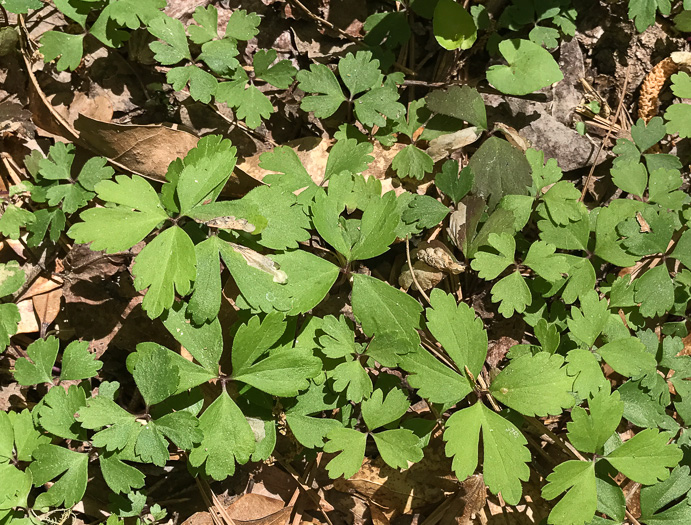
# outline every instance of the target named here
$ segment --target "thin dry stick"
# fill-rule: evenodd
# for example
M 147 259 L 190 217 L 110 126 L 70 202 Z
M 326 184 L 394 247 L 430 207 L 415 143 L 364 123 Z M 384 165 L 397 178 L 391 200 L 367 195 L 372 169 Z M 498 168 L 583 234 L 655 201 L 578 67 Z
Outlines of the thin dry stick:
M 217 514 L 215 506 L 209 498 L 206 490 L 206 486 L 202 482 L 200 478 L 196 477 L 195 481 L 201 494 L 205 504 L 207 507 L 214 523 L 217 525 L 224 525 L 223 522 Z
M 580 199 L 579 200 L 581 203 L 584 199 L 586 194 L 600 155 L 605 145 L 608 141 L 614 128 L 610 126 L 605 137 L 601 143 L 585 182 Z M 620 113 L 622 109 L 624 99 L 626 95 L 630 73 L 630 64 L 626 71 L 624 83 L 621 93 L 617 109 L 610 122 L 614 125 L 619 118 Z
M 627 508 L 625 511 L 627 517 L 631 522 L 632 525 L 640 525 L 640 523 L 631 513 Z
M 425 292 L 420 285 L 415 274 L 411 260 L 410 252 L 409 239 L 406 235 L 406 250 L 407 262 L 409 269 L 411 273 L 412 279 L 418 290 L 420 292 L 427 302 L 427 303 L 431 305 L 430 298 Z
M 585 457 L 580 454 L 577 450 L 573 449 L 566 444 L 561 437 L 553 432 L 540 421 L 533 417 L 527 417 L 524 419 L 540 432 L 545 434 L 549 437 L 568 455 L 575 459 L 582 461 L 588 461 Z

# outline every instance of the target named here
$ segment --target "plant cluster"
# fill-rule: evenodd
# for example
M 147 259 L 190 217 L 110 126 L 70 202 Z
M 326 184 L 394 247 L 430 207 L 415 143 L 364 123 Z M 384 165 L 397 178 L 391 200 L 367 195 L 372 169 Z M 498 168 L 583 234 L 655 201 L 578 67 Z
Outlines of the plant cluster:
M 0 218 L 0 234 L 40 248 L 67 238 L 108 254 L 136 251 L 131 268 L 135 289 L 144 294 L 142 306 L 192 357 L 150 341 L 136 345 L 124 364 L 143 402 L 132 409 L 131 397 L 88 350 L 89 341 L 62 342 L 53 335 L 33 341 L 14 365 L 14 380 L 44 395 L 34 407 L 0 414 L 0 523 L 35 523 L 39 513 L 71 508 L 83 499 L 89 478 L 100 474 L 111 491 L 109 525 L 129 516 L 156 522 L 166 516 L 163 508 L 147 505 L 145 465 L 165 466 L 173 452 L 185 460 L 192 475 L 224 480 L 240 465 L 270 459 L 280 434 L 288 432 L 306 453 L 327 452 L 330 477 L 354 476 L 371 447 L 391 468 L 404 469 L 421 460 L 432 439 L 440 435 L 459 481 L 480 470 L 490 491 L 517 505 L 531 472 L 530 428 L 546 429 L 539 418 L 555 416 L 566 422 L 557 437 L 572 458 L 555 465 L 542 488 L 542 497 L 555 501 L 548 524 L 623 523 L 626 509 L 624 493 L 614 479 L 625 477 L 641 485 L 641 524 L 682 523 L 691 520 L 691 475 L 686 457 L 691 449 L 691 356 L 681 355 L 691 292 L 691 198 L 682 189 L 682 164 L 677 156 L 656 151 L 669 134 L 691 139 L 689 103 L 672 104 L 661 117 L 635 123 L 629 139 L 618 139 L 611 176 L 621 195 L 604 205 L 586 206 L 576 185 L 537 149 L 523 150 L 490 133 L 483 98 L 468 86 L 433 91 L 405 106 L 399 99 L 404 74 L 387 70 L 395 49 L 405 43 L 405 14 L 378 12 L 365 23 L 367 48 L 341 57 L 335 71 L 321 63 L 299 71 L 272 50 L 256 51 L 250 69 L 240 65 L 238 46 L 258 33 L 259 16 L 236 9 L 220 36 L 215 7 L 198 8 L 189 27 L 163 14 L 164 0 L 54 0 L 63 14 L 78 25 L 81 32 L 49 31 L 41 39 L 41 53 L 60 70 L 78 69 L 88 35 L 115 49 L 137 31 L 149 32 L 154 61 L 169 68 L 166 81 L 204 103 L 225 102 L 253 129 L 275 111 L 270 97 L 258 87 L 267 83 L 282 91 L 295 83 L 305 94 L 300 107 L 318 118 L 342 121 L 323 173 L 310 175 L 293 149 L 283 145 L 261 155 L 260 167 L 272 173 L 242 198 L 229 199 L 222 193 L 237 161 L 236 147 L 220 135 L 205 135 L 187 155 L 169 164 L 165 184 L 115 172 L 101 156 L 76 166 L 74 146 L 56 143 L 45 156 L 37 150 L 24 160 L 33 181 L 13 186 Z M 512 346 L 498 369 L 487 365 L 488 333 L 472 306 L 441 288 L 434 288 L 425 302 L 375 276 L 361 263 L 400 250 L 401 244 L 442 223 L 451 214 L 450 227 L 442 234 L 463 266 L 465 295 L 486 290 L 500 317 L 517 319 L 529 328 L 523 343 Z M 560 81 L 563 73 L 549 51 L 562 36 L 573 34 L 575 12 L 568 1 L 537 2 L 516 0 L 491 25 L 497 49 L 507 63 L 487 69 L 487 82 L 504 93 L 522 96 Z M 457 2 L 416 0 L 405 7 L 434 21 L 434 31 L 442 47 L 470 48 L 476 40 L 482 7 L 466 12 Z M 373 143 L 403 145 L 391 164 L 399 179 L 433 180 L 436 196 L 382 191 L 381 181 L 363 175 L 372 161 Z M 0 265 L 0 351 L 10 345 L 21 316 L 11 296 L 25 285 L 26 274 L 15 260 Z M 465 166 L 433 158 L 423 144 L 444 135 L 470 128 L 482 139 Z M 230 328 L 218 321 L 225 275 L 235 282 L 240 321 Z M 315 314 L 334 287 L 347 287 L 352 316 Z M 630 12 L 640 30 L 651 24 L 656 11 L 671 13 L 670 3 L 630 1 Z M 682 71 L 673 77 L 673 94 L 691 99 L 691 77 Z M 39 0 L 0 0 L 13 13 L 38 8 Z M 448 12 L 463 18 L 463 34 L 449 35 Z M 409 409 L 421 399 L 430 407 L 426 418 Z M 617 431 L 627 425 L 639 429 L 625 442 Z M 689 21 L 685 11 L 677 15 L 680 26 Z

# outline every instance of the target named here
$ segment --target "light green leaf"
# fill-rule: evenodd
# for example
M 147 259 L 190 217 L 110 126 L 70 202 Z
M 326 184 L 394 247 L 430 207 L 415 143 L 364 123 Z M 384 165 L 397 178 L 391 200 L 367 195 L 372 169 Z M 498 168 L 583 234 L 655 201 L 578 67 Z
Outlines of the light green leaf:
M 159 317 L 164 310 L 170 308 L 174 301 L 176 292 L 183 296 L 188 294 L 196 275 L 196 257 L 193 243 L 185 231 L 177 226 L 173 226 L 159 235 L 151 242 L 137 255 L 132 272 L 135 277 L 134 285 L 137 290 L 148 289 L 142 303 L 142 307 L 152 319 Z
M 433 22 L 433 32 L 438 43 L 444 48 L 448 50 L 465 49 L 470 49 L 477 38 L 477 29 L 472 16 L 458 3 L 453 0 L 439 0 L 434 11 Z
M 192 98 L 205 104 L 209 103 L 216 92 L 218 86 L 218 82 L 214 76 L 194 65 L 187 65 L 185 66 L 172 68 L 166 75 L 167 82 L 171 84 L 176 91 L 181 91 L 189 82 L 189 91 Z
M 175 393 L 178 385 L 179 377 L 178 368 L 172 363 L 171 356 L 172 352 L 155 343 L 139 343 L 137 347 L 137 352 L 129 355 L 127 360 L 129 368 L 147 406 L 154 405 L 163 401 Z
M 566 491 L 566 495 L 553 507 L 548 518 L 547 523 L 555 525 L 582 525 L 591 521 L 597 508 L 597 496 L 595 470 L 595 464 L 591 462 L 569 460 L 556 466 L 554 470 L 547 478 L 548 483 L 542 490 L 542 497 L 550 501 Z
M 487 72 L 487 79 L 491 85 L 506 94 L 522 96 L 526 95 L 560 81 L 563 77 L 558 65 L 549 52 L 538 45 L 527 40 L 513 39 L 499 42 L 499 51 L 509 64 L 507 66 L 501 65 L 491 66 Z
M 259 33 L 258 26 L 260 25 L 261 19 L 257 13 L 248 13 L 243 9 L 235 9 L 231 15 L 228 21 L 225 32 L 225 36 L 234 38 L 238 40 L 249 40 Z
M 498 311 L 506 318 L 511 317 L 515 311 L 522 314 L 532 302 L 532 296 L 528 287 L 524 279 L 518 270 L 516 270 L 496 283 L 491 290 L 492 298 L 492 302 L 501 302 Z
M 667 108 L 665 115 L 667 132 L 671 134 L 678 133 L 681 138 L 691 138 L 691 125 L 688 124 L 691 122 L 691 104 L 673 104 Z
M 644 484 L 649 485 L 665 479 L 670 475 L 668 469 L 676 466 L 684 455 L 678 445 L 667 443 L 670 437 L 668 433 L 661 433 L 656 429 L 647 429 L 640 432 L 605 457 L 610 464 L 632 480 Z
M 479 251 L 475 254 L 475 258 L 471 262 L 471 268 L 478 272 L 479 277 L 486 280 L 493 280 L 497 277 L 510 265 L 514 264 L 514 255 L 516 247 L 514 236 L 507 233 L 495 234 L 497 233 L 490 233 L 487 240 L 488 244 L 498 252 L 498 254 L 491 253 L 487 251 Z
M 446 455 L 453 458 L 452 467 L 458 479 L 465 479 L 474 473 L 478 463 L 478 449 L 480 433 L 482 429 L 484 458 L 483 469 L 484 481 L 494 494 L 500 493 L 505 501 L 511 505 L 517 504 L 521 497 L 522 490 L 521 481 L 527 481 L 530 471 L 526 464 L 532 458 L 526 446 L 527 442 L 521 433 L 513 424 L 480 403 L 476 403 L 472 406 L 454 413 L 447 421 L 443 437 L 446 444 Z
M 340 452 L 337 456 L 332 459 L 326 466 L 330 478 L 334 479 L 342 476 L 347 479 L 353 476 L 360 468 L 364 459 L 367 435 L 352 429 L 346 428 L 335 428 L 327 434 L 328 441 L 324 446 L 324 452 L 331 453 Z
M 63 447 L 55 445 L 41 445 L 33 452 L 34 460 L 29 467 L 33 480 L 34 486 L 38 487 L 58 477 L 62 476 L 45 492 L 36 497 L 35 506 L 39 508 L 44 507 L 71 507 L 81 500 L 86 490 L 88 475 L 88 454 L 75 452 Z
M 189 462 L 194 467 L 203 467 L 205 474 L 216 480 L 222 480 L 231 475 L 235 472 L 235 462 L 246 464 L 256 447 L 254 434 L 243 414 L 233 400 L 223 391 L 219 397 L 206 409 L 199 419 L 199 428 L 204 432 L 204 439 L 189 453 Z
M 5 297 L 19 290 L 24 283 L 25 283 L 26 277 L 24 270 L 19 267 L 18 261 L 11 260 L 6 263 L 0 265 L 0 297 Z
M 105 481 L 110 489 L 117 493 L 121 493 L 125 494 L 130 492 L 134 489 L 138 489 L 143 487 L 145 478 L 144 474 L 134 467 L 130 466 L 119 459 L 115 453 L 104 453 L 99 455 L 99 465 Z
M 233 371 L 233 378 L 237 381 L 241 381 L 272 395 L 287 397 L 296 396 L 300 390 L 308 389 L 310 379 L 314 378 L 321 372 L 322 362 L 307 349 L 288 348 L 273 352 L 266 358 L 250 366 Z
M 312 95 L 302 98 L 301 107 L 305 112 L 313 112 L 316 118 L 327 118 L 334 114 L 346 98 L 334 73 L 326 66 L 322 64 L 310 64 L 310 71 L 302 70 L 297 73 L 297 79 L 299 82 L 298 88 L 308 93 L 317 93 L 317 95 Z
M 418 347 L 399 357 L 399 366 L 409 374 L 407 379 L 410 386 L 418 390 L 418 395 L 434 403 L 454 404 L 464 398 L 472 389 L 469 379 L 445 365 L 423 348 Z
M 80 427 L 75 418 L 75 414 L 86 404 L 86 398 L 84 390 L 75 385 L 71 385 L 67 391 L 60 387 L 51 388 L 43 399 L 42 404 L 38 410 L 39 418 L 41 426 L 47 431 L 57 436 L 67 439 L 82 440 L 86 439 L 86 434 Z
M 624 409 L 624 404 L 620 399 L 620 393 L 616 391 L 610 394 L 608 388 L 602 388 L 588 400 L 589 413 L 582 407 L 574 407 L 571 412 L 572 422 L 567 423 L 569 441 L 580 451 L 590 453 L 602 453 L 602 448 L 607 440 L 612 436 L 620 422 Z
M 606 299 L 600 300 L 596 291 L 593 290 L 581 297 L 581 306 L 579 310 L 575 306 L 571 308 L 571 318 L 567 318 L 567 323 L 572 335 L 588 347 L 592 346 L 597 338 L 604 329 L 607 321 L 607 303 Z
M 73 341 L 68 345 L 63 354 L 62 361 L 62 367 L 60 375 L 60 380 L 78 380 L 87 379 L 95 376 L 104 364 L 101 361 L 95 360 L 93 355 L 88 351 L 89 341 Z
M 199 4 L 194 11 L 193 16 L 198 25 L 190 25 L 187 30 L 192 41 L 196 44 L 202 44 L 218 38 L 217 26 L 218 24 L 218 12 L 215 6 L 211 5 L 205 7 Z
M 531 245 L 524 261 L 524 264 L 532 269 L 540 276 L 546 280 L 552 282 L 558 281 L 569 269 L 569 265 L 565 257 L 555 254 L 556 249 L 555 246 L 538 240 Z
M 410 403 L 405 393 L 400 388 L 393 388 L 384 396 L 384 391 L 378 387 L 372 394 L 369 399 L 364 400 L 361 405 L 362 415 L 365 422 L 369 430 L 374 430 L 395 421 L 404 415 L 410 406 Z
M 302 445 L 308 448 L 319 448 L 323 447 L 327 434 L 335 428 L 340 428 L 342 425 L 338 420 L 312 417 L 300 414 L 286 413 L 286 420 L 295 438 Z
M 147 28 L 152 35 L 160 39 L 161 41 L 150 42 L 149 46 L 154 53 L 154 58 L 160 63 L 164 65 L 173 65 L 184 59 L 191 60 L 191 58 L 184 27 L 180 20 L 165 16 L 151 20 Z
M 419 180 L 424 179 L 426 173 L 431 173 L 434 165 L 433 159 L 425 152 L 418 148 L 413 144 L 409 144 L 397 153 L 392 162 L 391 166 L 396 172 L 399 178 L 410 177 Z
M 20 357 L 15 363 L 14 378 L 21 385 L 33 385 L 43 383 L 52 383 L 52 367 L 54 366 L 59 348 L 59 340 L 52 335 L 45 339 L 39 339 L 30 344 L 26 350 L 28 358 Z
M 645 374 L 654 373 L 657 363 L 655 356 L 647 351 L 644 344 L 636 336 L 612 341 L 599 348 L 597 351 L 602 357 L 616 372 L 625 376 L 637 378 Z
M 54 31 L 46 31 L 41 37 L 41 51 L 47 63 L 59 57 L 56 67 L 58 71 L 63 71 L 68 69 L 72 71 L 78 68 L 81 62 L 83 54 L 83 44 L 84 34 L 71 34 Z
M 383 461 L 392 468 L 401 469 L 405 469 L 409 468 L 410 464 L 420 461 L 423 457 L 423 452 L 421 446 L 420 439 L 410 429 L 399 428 L 376 433 L 372 435 L 377 446 L 379 452 Z
M 21 320 L 21 316 L 17 306 L 11 302 L 7 304 L 0 304 L 0 351 L 3 351 L 10 344 L 10 337 L 17 332 L 18 324 Z
M 654 317 L 663 315 L 673 307 L 674 301 L 674 287 L 668 271 L 665 265 L 661 265 L 647 270 L 643 275 L 636 280 L 634 297 L 636 302 L 640 303 L 640 313 L 645 317 Z

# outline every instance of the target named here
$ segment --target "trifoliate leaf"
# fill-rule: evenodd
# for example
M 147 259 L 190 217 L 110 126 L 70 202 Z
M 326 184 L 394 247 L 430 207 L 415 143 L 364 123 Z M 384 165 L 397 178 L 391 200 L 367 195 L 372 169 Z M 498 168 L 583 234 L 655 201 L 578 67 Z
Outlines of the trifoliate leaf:
M 500 493 L 507 504 L 514 505 L 520 500 L 522 491 L 521 480 L 526 481 L 530 472 L 526 463 L 531 459 L 530 452 L 526 446 L 527 442 L 521 433 L 513 424 L 479 402 L 472 406 L 454 413 L 447 421 L 443 437 L 446 444 L 446 456 L 453 457 L 452 468 L 458 479 L 464 479 L 474 473 L 478 463 L 478 449 L 480 433 L 482 429 L 484 458 L 483 467 L 484 481 L 494 494 Z
M 483 99 L 476 89 L 466 85 L 462 86 L 453 86 L 446 91 L 436 90 L 427 95 L 426 100 L 426 104 L 430 111 L 462 120 L 466 121 L 473 125 L 487 130 L 487 120 L 486 111 Z
M 180 20 L 165 16 L 163 17 L 158 17 L 150 21 L 147 28 L 151 34 L 162 41 L 150 42 L 149 46 L 154 53 L 155 60 L 164 65 L 173 65 L 184 59 L 191 60 L 191 58 L 184 27 Z
M 563 77 L 558 64 L 547 50 L 536 44 L 527 40 L 513 39 L 499 42 L 499 51 L 509 64 L 491 66 L 487 72 L 487 79 L 491 85 L 506 94 L 515 95 L 526 95 L 560 81 Z
M 485 361 L 488 345 L 487 335 L 481 319 L 476 317 L 475 310 L 463 303 L 456 303 L 455 297 L 436 288 L 430 294 L 430 308 L 426 308 L 427 326 L 433 335 L 452 359 L 458 370 L 464 371 L 466 365 L 475 378 L 480 371 Z
M 151 242 L 137 255 L 132 272 L 135 277 L 134 284 L 135 288 L 139 290 L 148 289 L 142 303 L 142 307 L 152 319 L 160 316 L 163 311 L 171 307 L 175 298 L 175 292 L 183 296 L 188 294 L 196 275 L 196 259 L 194 245 L 186 232 L 177 226 L 173 226 L 159 235 Z
M 144 485 L 145 476 L 136 468 L 123 462 L 113 453 L 103 453 L 99 455 L 99 465 L 105 481 L 110 489 L 117 493 L 128 493 L 135 489 L 142 488 Z
M 528 287 L 524 279 L 518 270 L 516 270 L 496 283 L 491 290 L 492 298 L 492 302 L 501 302 L 498 311 L 506 318 L 511 317 L 515 311 L 522 314 L 532 302 L 532 296 Z
M 12 260 L 4 264 L 0 264 L 0 297 L 5 297 L 19 290 L 26 280 L 26 276 L 24 270 L 19 267 L 19 263 Z
M 41 37 L 41 52 L 46 62 L 50 62 L 58 57 L 60 57 L 56 65 L 57 71 L 63 71 L 68 69 L 73 71 L 78 68 L 81 62 L 83 54 L 83 44 L 84 34 L 71 34 L 54 31 L 46 31 Z
M 377 446 L 379 452 L 383 461 L 392 468 L 399 469 L 407 469 L 410 463 L 415 463 L 419 461 L 423 458 L 423 452 L 421 447 L 420 438 L 409 429 L 399 428 L 376 433 L 372 435 Z
M 193 18 L 198 25 L 190 25 L 187 30 L 192 41 L 196 44 L 202 44 L 218 38 L 217 25 L 218 27 L 218 12 L 215 6 L 210 5 L 206 7 L 198 5 L 193 14 Z
M 518 149 L 512 146 L 506 141 L 497 137 L 491 137 L 480 146 L 468 163 L 474 174 L 473 193 L 486 199 L 491 212 L 494 209 L 504 195 L 528 195 L 528 187 L 532 184 L 531 169 L 524 154 Z
M 639 119 L 631 129 L 631 135 L 635 144 L 641 152 L 644 152 L 656 144 L 666 136 L 666 130 L 662 118 L 658 116 L 651 119 L 646 123 L 643 119 Z
M 88 350 L 89 345 L 88 341 L 74 341 L 68 345 L 63 354 L 62 361 L 62 367 L 60 377 L 61 380 L 78 380 L 87 379 L 95 376 L 102 367 L 103 363 L 94 359 L 94 357 Z
M 672 468 L 676 466 L 684 455 L 678 445 L 667 443 L 670 437 L 669 433 L 661 433 L 656 429 L 647 429 L 640 432 L 605 457 L 609 463 L 630 479 L 639 483 L 650 485 L 669 476 L 668 468 Z
M 397 153 L 392 162 L 391 166 L 400 178 L 409 177 L 421 180 L 424 178 L 426 173 L 431 173 L 433 169 L 434 163 L 430 155 L 410 143 Z
M 531 245 L 523 263 L 534 271 L 541 277 L 548 281 L 553 282 L 558 281 L 563 275 L 569 271 L 569 265 L 567 259 L 563 256 L 555 253 L 555 246 L 538 240 Z
M 173 364 L 170 356 L 171 352 L 165 348 L 155 343 L 140 343 L 137 347 L 137 352 L 128 356 L 127 362 L 139 390 L 147 406 L 153 405 L 161 402 L 176 392 L 179 380 L 178 369 Z
M 168 83 L 170 83 L 176 91 L 181 91 L 189 82 L 189 88 L 190 96 L 195 100 L 206 104 L 210 102 L 212 97 L 216 92 L 218 82 L 214 76 L 194 65 L 185 66 L 172 68 L 167 74 L 166 78 Z
M 435 176 L 435 185 L 456 204 L 469 192 L 472 187 L 474 180 L 472 169 L 467 166 L 459 172 L 459 168 L 458 161 L 449 159 L 442 166 L 442 171 Z
M 620 393 L 616 391 L 610 394 L 608 388 L 602 388 L 588 400 L 589 412 L 580 407 L 574 407 L 571 413 L 572 421 L 567 424 L 569 441 L 580 451 L 590 453 L 602 453 L 602 448 L 607 440 L 611 437 L 620 422 L 624 409 L 624 404 L 620 399 Z
M 79 425 L 75 418 L 75 414 L 86 404 L 86 396 L 84 390 L 75 385 L 71 385 L 67 391 L 60 387 L 52 388 L 43 398 L 42 404 L 38 410 L 39 418 L 41 426 L 47 431 L 57 436 L 67 439 L 83 440 L 86 439 L 86 433 Z
M 287 397 L 296 396 L 300 390 L 308 389 L 310 379 L 314 378 L 321 372 L 322 364 L 321 360 L 312 354 L 311 350 L 298 348 L 288 348 L 273 352 L 266 358 L 250 366 L 233 370 L 233 379 L 244 382 L 272 395 Z
M 593 290 L 581 297 L 581 308 L 571 307 L 571 318 L 567 319 L 567 323 L 572 335 L 588 347 L 592 346 L 596 339 L 604 329 L 607 319 L 607 309 L 608 307 L 606 299 L 600 300 L 596 291 Z
M 320 118 L 327 118 L 334 114 L 346 98 L 336 77 L 332 71 L 326 66 L 322 64 L 310 64 L 310 71 L 302 70 L 297 73 L 297 79 L 299 82 L 298 88 L 308 93 L 317 93 L 317 95 L 311 95 L 303 98 L 301 104 L 301 108 L 305 111 L 314 113 L 315 117 Z
M 0 234 L 11 239 L 17 240 L 20 235 L 20 229 L 30 224 L 36 220 L 33 213 L 29 211 L 12 204 L 9 204 L 0 217 Z
M 255 439 L 253 431 L 242 413 L 234 401 L 224 391 L 204 412 L 199 419 L 199 427 L 204 434 L 204 440 L 189 453 L 189 462 L 194 467 L 203 467 L 205 474 L 216 480 L 222 480 L 235 472 L 235 462 L 246 464 L 255 449 Z
M 61 476 L 48 490 L 37 497 L 35 503 L 36 507 L 71 507 L 81 500 L 86 490 L 88 475 L 88 454 L 75 452 L 63 447 L 55 445 L 41 445 L 33 452 L 34 460 L 29 467 L 33 480 L 34 486 L 38 487 L 56 478 Z
M 554 415 L 562 412 L 564 408 L 570 408 L 574 403 L 574 397 L 570 394 L 573 384 L 573 378 L 567 375 L 567 368 L 563 366 L 564 361 L 563 357 L 556 354 L 552 355 L 545 352 L 541 352 L 534 355 L 530 354 L 515 358 L 494 380 L 490 386 L 490 390 L 496 399 L 510 407 L 525 415 L 532 416 L 537 415 L 541 417 L 550 414 Z M 535 377 L 540 377 L 540 382 L 535 381 Z
M 640 303 L 640 313 L 645 317 L 654 317 L 664 315 L 667 311 L 671 309 L 674 303 L 674 286 L 665 265 L 661 265 L 647 270 L 643 275 L 636 280 L 635 289 L 635 300 Z
M 462 5 L 452 0 L 439 0 L 435 7 L 433 19 L 433 32 L 438 43 L 444 48 L 448 50 L 465 49 L 470 49 L 477 38 L 477 29 L 472 16 L 464 9 Z
M 490 233 L 487 240 L 488 244 L 498 253 L 492 253 L 488 251 L 478 251 L 471 263 L 471 268 L 478 272 L 479 277 L 486 280 L 493 280 L 497 277 L 510 265 L 514 264 L 514 256 L 516 245 L 513 235 L 506 233 L 497 234 L 495 233 Z
M 74 224 L 67 233 L 78 243 L 91 243 L 91 250 L 106 250 L 109 254 L 129 249 L 147 236 L 155 226 L 168 217 L 155 191 L 147 181 L 141 177 L 116 176 L 115 181 L 103 181 L 97 184 L 95 189 L 100 199 L 120 205 L 112 208 L 91 208 L 81 213 L 80 217 L 84 222 Z M 125 223 L 128 227 L 114 227 Z
M 42 383 L 52 383 L 52 367 L 54 366 L 59 348 L 59 340 L 52 335 L 45 339 L 39 339 L 29 345 L 26 350 L 28 358 L 20 357 L 15 363 L 15 369 L 14 376 L 16 381 L 22 385 L 32 385 Z
M 547 478 L 548 483 L 542 490 L 542 497 L 550 501 L 566 491 L 566 495 L 553 507 L 546 523 L 553 525 L 580 525 L 591 522 L 597 508 L 597 495 L 595 469 L 595 464 L 591 462 L 570 460 L 557 465 L 554 470 Z
M 249 40 L 259 33 L 258 27 L 260 24 L 261 20 L 259 15 L 255 13 L 248 13 L 243 9 L 235 9 L 231 15 L 228 21 L 225 32 L 225 36 L 234 38 L 238 40 Z
M 374 430 L 378 428 L 386 425 L 398 419 L 403 416 L 410 406 L 410 404 L 405 393 L 400 388 L 393 388 L 384 396 L 384 391 L 378 387 L 369 398 L 362 402 L 361 406 L 363 419 L 370 430 Z
M 292 83 L 297 71 L 292 65 L 289 60 L 282 60 L 272 66 L 277 56 L 277 52 L 273 49 L 266 50 L 261 48 L 255 54 L 253 58 L 253 63 L 255 75 L 261 79 L 280 89 L 287 89 Z
M 330 453 L 339 452 L 326 466 L 330 478 L 334 479 L 342 476 L 347 479 L 353 476 L 360 468 L 364 459 L 367 435 L 352 429 L 346 428 L 335 428 L 326 435 L 328 440 L 324 447 L 324 452 Z

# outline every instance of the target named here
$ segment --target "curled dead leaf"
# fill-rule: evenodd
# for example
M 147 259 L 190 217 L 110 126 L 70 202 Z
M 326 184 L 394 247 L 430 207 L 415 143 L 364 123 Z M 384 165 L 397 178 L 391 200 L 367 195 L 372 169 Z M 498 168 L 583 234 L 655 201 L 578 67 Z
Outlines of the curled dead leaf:
M 481 136 L 481 132 L 478 128 L 473 126 L 459 130 L 453 133 L 442 135 L 430 141 L 427 153 L 433 158 L 434 163 L 447 157 L 453 152 L 473 143 Z

